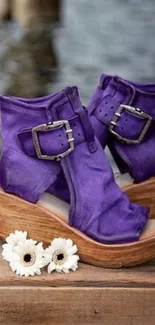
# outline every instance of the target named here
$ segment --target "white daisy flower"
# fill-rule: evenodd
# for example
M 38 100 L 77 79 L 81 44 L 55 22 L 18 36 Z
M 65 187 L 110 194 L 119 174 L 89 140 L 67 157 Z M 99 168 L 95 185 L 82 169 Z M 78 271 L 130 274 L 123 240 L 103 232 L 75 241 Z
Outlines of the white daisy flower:
M 46 250 L 46 260 L 50 259 L 49 260 L 50 264 L 48 266 L 48 273 L 50 273 L 55 270 L 55 271 L 60 272 L 69 273 L 69 269 L 74 271 L 78 268 L 78 264 L 79 256 L 74 254 L 77 252 L 77 246 L 73 244 L 72 239 L 56 238 L 51 242 L 51 244 Z
M 43 248 L 43 244 L 41 243 L 36 244 L 36 241 L 31 240 L 27 239 L 26 241 L 22 242 L 21 241 L 14 247 L 12 257 L 10 261 L 10 264 L 12 271 L 15 271 L 17 275 L 26 276 L 26 277 L 31 276 L 29 275 L 34 276 L 35 274 L 39 275 L 41 274 L 41 270 L 40 269 L 46 265 L 46 261 L 44 260 L 44 256 L 45 252 Z
M 27 232 L 25 231 L 26 232 L 18 231 L 14 231 L 16 232 L 12 233 L 5 239 L 7 243 L 3 244 L 2 247 L 3 250 L 2 253 L 3 258 L 7 261 L 10 262 L 13 260 L 14 260 L 14 249 L 16 245 L 20 242 L 24 242 L 23 243 L 27 240 Z M 35 244 L 38 242 L 31 239 L 28 241 L 33 244 Z
M 19 242 L 22 241 L 20 242 L 24 242 L 27 238 L 27 233 L 26 231 L 22 232 L 24 231 L 18 231 L 16 230 L 15 232 L 10 234 L 10 235 L 5 238 L 7 239 L 5 239 L 8 244 L 14 246 Z

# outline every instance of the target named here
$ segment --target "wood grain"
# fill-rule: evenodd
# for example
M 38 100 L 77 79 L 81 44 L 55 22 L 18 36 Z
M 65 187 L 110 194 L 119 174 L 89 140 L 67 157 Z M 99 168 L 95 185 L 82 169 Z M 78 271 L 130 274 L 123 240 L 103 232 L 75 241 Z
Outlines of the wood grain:
M 0 324 L 5 325 L 79 325 L 103 325 L 155 325 L 155 262 L 151 262 L 143 266 L 133 268 L 119 269 L 112 269 L 110 270 L 98 267 L 91 266 L 81 263 L 78 270 L 69 274 L 63 274 L 53 273 L 49 275 L 46 271 L 40 276 L 26 278 L 14 275 L 11 270 L 7 262 L 0 257 Z
M 0 237 L 2 238 L 6 237 L 9 233 L 13 232 L 17 229 L 22 230 L 27 230 L 29 237 L 45 243 L 45 244 L 49 244 L 53 238 L 58 237 L 70 238 L 77 244 L 81 261 L 85 262 L 89 264 L 107 267 L 114 267 L 131 266 L 140 264 L 155 258 L 155 235 L 150 238 L 123 245 L 107 245 L 101 244 L 92 240 L 74 228 L 68 225 L 58 217 L 47 210 L 34 204 L 32 204 L 12 195 L 1 192 L 0 195 Z
M 142 325 L 140 324 L 150 325 L 154 325 L 155 319 L 155 289 L 143 289 L 138 288 L 134 289 L 124 288 L 70 288 L 36 288 L 24 287 L 1 287 L 0 306 L 0 320 L 1 324 L 10 325 L 27 324 L 40 325 L 63 324 L 69 325 L 78 324 L 100 324 L 109 325 L 120 324 L 125 325 L 130 324 Z
M 11 270 L 8 263 L 2 259 L 0 255 L 0 287 L 7 286 L 27 286 L 31 287 L 34 286 L 41 287 L 43 286 L 54 287 L 113 287 L 113 288 L 122 287 L 137 288 L 135 287 L 151 288 L 155 288 L 155 261 L 147 263 L 142 266 L 138 266 L 133 268 L 115 269 L 110 270 L 106 268 L 97 267 L 89 265 L 83 263 L 79 263 L 79 268 L 76 272 L 72 272 L 69 274 L 60 274 L 55 272 L 51 274 L 48 274 L 45 267 L 40 276 L 28 277 L 28 278 L 17 276 Z

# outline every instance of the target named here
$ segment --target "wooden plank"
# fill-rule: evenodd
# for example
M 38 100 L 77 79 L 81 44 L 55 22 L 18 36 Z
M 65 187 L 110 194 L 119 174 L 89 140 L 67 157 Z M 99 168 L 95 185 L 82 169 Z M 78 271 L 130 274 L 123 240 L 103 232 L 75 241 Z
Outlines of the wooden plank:
M 135 316 L 137 317 L 133 317 L 132 316 L 130 325 L 154 325 L 155 323 L 155 317 L 153 316 Z M 111 325 L 111 323 L 108 324 Z M 123 324 L 126 325 L 126 323 Z
M 119 269 L 109 269 L 91 266 L 83 263 L 79 263 L 79 269 L 75 272 L 71 272 L 68 274 L 62 274 L 56 273 L 48 274 L 46 270 L 43 271 L 42 275 L 28 278 L 16 276 L 11 270 L 8 263 L 0 257 L 0 286 L 9 285 L 21 285 L 25 286 L 29 285 L 34 286 L 41 286 L 60 287 L 64 286 L 89 287 L 147 287 L 155 288 L 155 263 L 154 261 L 138 267 Z
M 155 320 L 155 289 L 146 289 L 135 288 L 131 289 L 117 288 L 51 288 L 44 287 L 40 288 L 22 287 L 0 287 L 0 324 L 11 325 L 35 324 L 40 325 L 63 324 L 61 325 L 85 324 L 124 325 L 143 325 L 141 324 L 149 325 L 154 324 Z
M 49 275 L 45 270 L 41 276 L 27 278 L 16 276 L 11 270 L 8 264 L 0 256 L 0 325 L 52 325 L 92 325 L 117 325 L 155 325 L 155 262 L 151 262 L 145 265 L 133 268 L 119 269 L 107 269 L 95 267 L 80 263 L 78 271 L 67 274 L 62 274 L 54 273 Z

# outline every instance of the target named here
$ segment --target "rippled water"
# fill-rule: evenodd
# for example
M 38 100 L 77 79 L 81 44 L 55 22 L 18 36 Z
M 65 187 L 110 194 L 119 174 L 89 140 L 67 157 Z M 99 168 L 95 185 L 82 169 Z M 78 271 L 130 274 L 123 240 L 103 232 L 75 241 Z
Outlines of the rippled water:
M 74 84 L 78 85 L 83 102 L 87 106 L 88 99 L 98 82 L 101 72 L 123 75 L 126 78 L 142 81 L 155 81 L 155 4 L 155 0 L 107 0 L 63 0 L 63 10 L 61 27 L 58 27 L 55 32 L 55 45 L 59 62 L 58 75 L 54 82 L 49 84 L 48 91 L 52 91 L 57 90 L 65 86 Z M 18 41 L 19 35 L 19 28 L 8 25 L 0 25 L 0 58 L 10 45 Z M 0 67 L 0 93 L 5 92 L 5 88 L 14 72 L 16 73 L 18 58 L 14 62 L 10 62 L 10 56 L 8 60 L 5 64 L 5 69 L 3 69 L 3 61 Z M 29 49 L 26 54 L 29 59 Z M 26 74 L 23 68 L 21 74 Z M 7 69 L 10 74 L 5 74 Z M 36 56 L 36 51 L 33 55 Z M 25 58 L 23 55 L 23 62 Z
M 113 74 L 118 74 L 130 79 L 142 81 L 155 81 L 155 0 L 149 0 L 145 1 L 141 0 L 80 0 L 66 0 L 64 3 L 63 28 L 57 30 L 56 36 L 56 43 L 61 64 L 60 66 L 58 82 L 54 86 L 55 90 L 67 84 L 77 84 L 79 88 L 84 104 L 87 104 L 88 99 L 97 83 L 100 75 L 102 71 Z

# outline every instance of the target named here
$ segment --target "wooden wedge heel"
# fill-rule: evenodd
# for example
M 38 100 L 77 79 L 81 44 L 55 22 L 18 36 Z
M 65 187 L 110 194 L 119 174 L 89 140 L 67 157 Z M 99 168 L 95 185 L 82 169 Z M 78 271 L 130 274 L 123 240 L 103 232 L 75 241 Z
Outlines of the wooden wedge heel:
M 90 264 L 104 267 L 115 268 L 119 268 L 125 266 L 132 266 L 141 264 L 155 258 L 155 220 L 149 220 L 146 228 L 140 237 L 139 241 L 121 245 L 104 245 L 93 240 L 76 229 L 68 225 L 65 221 L 67 221 L 67 209 L 58 199 L 57 206 L 50 206 L 48 200 L 50 200 L 50 195 L 45 194 L 43 199 L 37 204 L 32 204 L 12 195 L 1 192 L 0 193 L 0 238 L 5 238 L 8 234 L 13 232 L 17 229 L 25 231 L 27 229 L 29 237 L 39 241 L 43 241 L 46 247 L 51 241 L 51 240 L 57 237 L 70 238 L 78 247 L 78 252 L 81 261 Z

